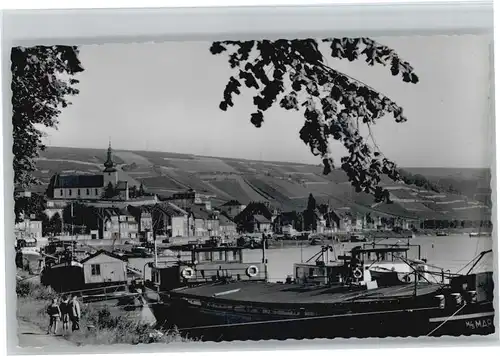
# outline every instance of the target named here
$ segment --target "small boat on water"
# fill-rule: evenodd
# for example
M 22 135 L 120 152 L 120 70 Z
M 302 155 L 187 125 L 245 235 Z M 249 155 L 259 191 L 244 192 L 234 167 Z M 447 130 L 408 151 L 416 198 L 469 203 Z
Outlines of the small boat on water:
M 366 237 L 361 235 L 354 234 L 350 236 L 350 242 L 363 242 L 367 241 L 367 239 Z
M 491 232 L 471 232 L 470 234 L 469 232 L 469 237 L 490 237 L 492 236 Z
M 261 249 L 263 244 L 269 245 L 268 244 L 268 240 L 266 239 L 262 239 L 262 237 L 256 237 L 255 235 L 251 235 L 249 236 L 243 236 L 239 237 L 236 241 L 236 245 L 243 248 L 250 249 Z
M 154 256 L 154 255 L 148 248 L 140 246 L 135 246 L 129 251 L 131 252 L 123 252 L 122 257 L 133 258 L 150 258 Z
M 269 283 L 264 247 L 262 261 L 258 263 L 243 263 L 242 251 L 232 247 L 209 249 L 193 249 L 190 263 L 179 263 L 166 268 L 153 268 L 151 285 L 146 294 L 156 292 L 153 310 L 160 326 L 169 328 L 175 326 L 191 336 L 213 341 L 307 338 L 465 335 L 494 333 L 492 273 L 461 275 L 451 274 L 430 265 L 418 255 L 416 260 L 408 258 L 409 244 L 404 246 L 380 246 L 373 243 L 357 247 L 332 262 L 327 256 L 334 248 L 324 245 L 316 256 L 306 262 L 293 264 L 294 277 L 285 283 Z

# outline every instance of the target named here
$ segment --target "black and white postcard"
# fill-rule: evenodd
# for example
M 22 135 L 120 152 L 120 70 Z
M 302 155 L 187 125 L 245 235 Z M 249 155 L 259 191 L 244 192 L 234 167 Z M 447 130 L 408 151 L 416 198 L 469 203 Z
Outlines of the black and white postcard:
M 494 267 L 491 169 L 494 156 L 491 86 L 491 37 L 479 35 L 431 36 L 284 38 L 207 41 L 168 41 L 20 47 L 11 48 L 15 236 L 5 252 L 15 254 L 18 336 L 20 347 L 74 346 L 218 341 L 465 336 L 494 334 L 493 278 Z

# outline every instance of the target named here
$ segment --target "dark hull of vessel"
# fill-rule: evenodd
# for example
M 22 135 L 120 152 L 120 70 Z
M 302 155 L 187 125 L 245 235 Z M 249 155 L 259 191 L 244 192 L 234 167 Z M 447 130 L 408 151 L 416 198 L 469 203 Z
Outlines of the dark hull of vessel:
M 400 309 L 381 311 L 374 310 L 362 312 L 304 317 L 235 312 L 191 305 L 184 303 L 158 303 L 152 307 L 158 321 L 158 326 L 165 328 L 177 327 L 184 335 L 205 341 L 213 341 L 289 339 L 333 338 L 399 337 L 437 336 L 450 335 L 455 336 L 476 335 L 486 335 L 495 333 L 493 304 L 488 302 L 467 305 L 461 309 L 450 310 L 435 308 Z

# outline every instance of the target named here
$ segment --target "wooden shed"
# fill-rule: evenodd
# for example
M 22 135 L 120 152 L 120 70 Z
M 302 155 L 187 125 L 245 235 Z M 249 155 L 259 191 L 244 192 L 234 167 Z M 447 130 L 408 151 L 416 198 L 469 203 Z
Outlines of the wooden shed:
M 120 256 L 104 250 L 101 250 L 79 262 L 83 265 L 84 282 L 86 286 L 92 285 L 93 286 L 103 286 L 117 284 L 123 284 L 127 283 L 127 261 Z

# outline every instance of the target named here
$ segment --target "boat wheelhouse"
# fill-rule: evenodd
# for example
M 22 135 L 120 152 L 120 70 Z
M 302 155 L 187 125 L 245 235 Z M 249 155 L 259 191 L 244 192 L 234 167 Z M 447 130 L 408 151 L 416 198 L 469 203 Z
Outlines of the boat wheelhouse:
M 147 287 L 155 291 L 166 291 L 185 286 L 190 286 L 221 281 L 227 281 L 231 280 L 242 281 L 266 281 L 268 277 L 267 266 L 267 262 L 265 256 L 265 251 L 263 248 L 262 260 L 253 262 L 244 262 L 244 248 L 236 246 L 218 246 L 190 245 L 184 245 L 171 248 L 179 253 L 176 260 L 157 262 L 152 262 L 147 264 L 151 270 L 151 280 L 146 282 Z
M 320 251 L 304 263 L 294 263 L 294 278 L 301 284 L 340 284 L 353 282 L 371 287 L 376 283 L 381 286 L 414 281 L 415 279 L 422 280 L 433 278 L 429 273 L 443 272 L 438 267 L 435 272 L 425 259 L 420 259 L 420 245 L 394 245 L 370 243 L 355 247 L 345 254 L 338 256 L 336 260 L 330 261 L 328 255 L 334 251 L 331 246 L 322 247 Z M 410 259 L 409 252 L 413 252 L 416 258 Z M 444 282 L 443 277 L 440 282 Z

